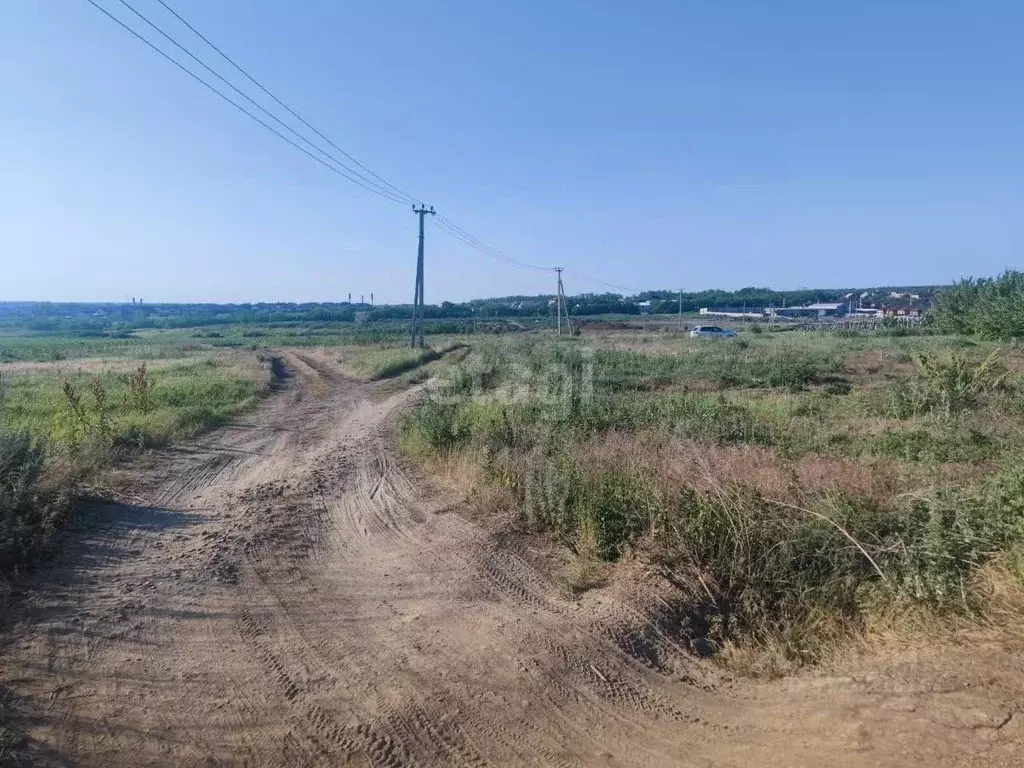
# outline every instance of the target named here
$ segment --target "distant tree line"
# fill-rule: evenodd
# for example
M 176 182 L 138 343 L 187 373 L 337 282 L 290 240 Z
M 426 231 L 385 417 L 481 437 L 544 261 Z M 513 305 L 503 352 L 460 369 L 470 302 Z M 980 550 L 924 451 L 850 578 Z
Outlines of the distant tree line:
M 343 302 L 327 303 L 168 304 L 8 302 L 0 304 L 0 330 L 23 330 L 46 333 L 74 333 L 80 335 L 103 335 L 140 329 L 165 329 L 215 325 L 300 322 L 341 323 L 407 320 L 411 314 L 411 304 L 373 306 Z M 702 308 L 792 306 L 818 301 L 841 301 L 846 296 L 860 294 L 860 289 L 805 289 L 779 292 L 768 288 L 748 287 L 735 291 L 713 290 L 682 293 L 682 311 L 692 313 Z M 519 319 L 544 319 L 554 314 L 553 297 L 549 294 L 478 299 L 460 303 L 446 302 L 425 307 L 425 318 L 436 321 Z M 652 290 L 631 297 L 613 293 L 586 293 L 568 297 L 570 312 L 573 316 L 636 315 L 644 311 L 656 314 L 679 312 L 680 293 L 670 290 Z M 900 287 L 901 291 L 932 293 L 935 287 Z M 873 292 L 897 290 L 893 288 L 875 288 Z M 954 291 L 966 292 L 961 283 Z M 640 308 L 641 302 L 651 302 L 649 307 Z M 977 289 L 985 282 L 970 283 Z

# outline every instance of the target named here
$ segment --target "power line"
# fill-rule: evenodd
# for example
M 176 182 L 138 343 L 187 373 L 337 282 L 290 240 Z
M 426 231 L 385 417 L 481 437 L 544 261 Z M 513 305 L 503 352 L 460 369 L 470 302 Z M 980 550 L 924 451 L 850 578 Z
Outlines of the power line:
M 520 268 L 542 271 L 553 271 L 555 267 L 542 266 L 529 263 L 516 259 L 485 243 L 444 217 L 438 215 L 438 226 L 460 241 L 491 257 Z
M 330 161 L 335 163 L 350 174 L 358 177 L 368 184 L 390 195 L 396 195 L 374 180 L 366 177 L 358 171 L 349 167 L 342 161 L 331 155 L 251 97 L 210 66 L 158 25 L 138 10 L 127 0 L 118 1 L 151 28 L 188 56 L 207 71 L 264 114 L 301 141 Z
M 576 274 L 577 279 L 601 285 L 608 288 L 618 291 L 622 291 L 628 294 L 638 294 L 639 292 L 631 288 L 611 283 L 581 274 Z
M 417 198 L 387 181 L 354 158 L 296 112 L 229 56 L 224 51 L 179 14 L 176 10 L 163 0 L 157 0 L 161 5 L 233 67 L 289 113 L 344 156 L 378 181 L 374 181 L 352 169 L 326 152 L 261 105 L 209 66 L 179 42 L 131 5 L 127 0 L 118 0 L 142 20 L 212 74 L 244 98 L 301 140 L 351 173 L 358 175 L 365 181 L 376 187 L 384 185 L 396 194 L 406 198 L 405 202 L 415 204 Z M 511 265 L 534 270 L 549 271 L 553 268 L 529 264 L 509 256 L 488 245 L 442 215 L 440 227 L 455 238 L 479 251 Z
M 305 136 L 244 92 L 125 0 L 118 1 L 149 26 L 260 111 L 325 158 L 323 159 L 285 135 L 186 66 L 102 6 L 95 0 L 85 0 L 91 5 L 155 52 L 235 108 L 270 132 L 327 169 L 366 190 L 389 201 L 403 204 L 416 203 L 418 199 L 385 179 L 361 163 L 291 108 L 185 19 L 164 0 L 156 1 L 240 73 L 302 124 L 365 173 L 352 168 Z M 486 243 L 445 217 L 437 215 L 437 225 L 458 241 L 490 257 L 515 267 L 546 272 L 557 271 L 556 267 L 533 264 L 515 258 Z M 632 289 L 579 274 L 578 278 L 629 294 Z
M 549 272 L 553 271 L 557 272 L 563 268 L 551 266 L 542 266 L 528 263 L 514 258 L 484 243 L 441 215 L 437 215 L 437 223 L 439 227 L 457 240 L 491 257 L 520 268 Z M 640 293 L 632 288 L 611 283 L 581 274 L 577 274 L 577 279 L 601 285 L 628 295 Z
M 228 103 L 278 137 L 329 170 L 370 192 L 396 203 L 406 204 L 406 201 L 365 184 L 357 178 L 349 175 L 336 167 L 318 157 L 277 130 L 192 71 L 105 9 L 94 0 L 85 0 L 91 5 L 143 43 Z
M 361 169 L 399 196 L 405 198 L 407 203 L 415 203 L 418 199 L 392 184 L 354 158 L 311 124 L 279 98 L 191 24 L 164 0 L 156 0 L 171 14 L 209 46 L 227 62 L 275 102 L 309 129 Z
M 497 251 L 477 240 L 464 235 L 458 230 L 445 223 L 438 222 L 439 229 L 446 232 L 454 239 L 459 242 L 470 247 L 483 254 L 507 264 L 520 268 L 542 270 L 547 271 L 547 268 L 526 264 L 503 254 Z
M 391 201 L 406 204 L 417 199 L 383 179 L 350 156 L 275 96 L 164 2 L 158 1 L 171 13 L 278 103 L 324 140 L 373 176 L 381 180 L 381 184 L 376 184 L 364 177 L 353 177 L 355 172 L 307 139 L 227 80 L 125 0 L 118 1 L 173 44 L 256 107 L 325 157 L 327 162 L 286 136 L 184 65 L 93 0 L 85 0 L 91 5 L 157 53 L 228 103 L 272 133 L 320 164 L 364 189 Z M 550 272 L 552 268 L 527 263 L 502 253 L 444 217 L 439 217 L 439 227 L 461 242 L 488 256 L 517 267 Z M 394 192 L 382 187 L 382 183 L 398 191 Z

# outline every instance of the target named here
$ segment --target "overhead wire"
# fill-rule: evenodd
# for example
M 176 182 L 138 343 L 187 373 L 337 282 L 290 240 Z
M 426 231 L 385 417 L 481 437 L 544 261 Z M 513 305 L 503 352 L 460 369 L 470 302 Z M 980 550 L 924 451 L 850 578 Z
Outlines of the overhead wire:
M 184 18 L 164 0 L 156 1 L 203 41 L 227 62 L 275 102 L 334 149 L 372 177 L 399 196 L 406 198 L 407 203 L 421 202 L 417 198 L 391 183 L 364 165 L 311 124 L 297 112 L 290 107 L 209 39 Z
M 509 264 L 522 268 L 540 271 L 554 271 L 554 266 L 543 266 L 530 263 L 512 257 L 485 243 L 442 215 L 437 215 L 437 225 L 457 239 L 485 254 Z
M 352 168 L 313 142 L 250 96 L 210 66 L 170 34 L 136 8 L 127 0 L 117 0 L 146 24 L 204 69 L 230 88 L 250 104 L 316 152 L 342 168 L 349 174 L 358 177 L 365 183 L 393 196 L 401 196 L 389 190 L 383 185 Z M 408 204 L 416 201 L 411 198 L 403 201 Z
M 345 173 L 334 166 L 318 157 L 277 130 L 182 64 L 100 5 L 94 0 L 85 0 L 90 4 L 143 43 L 225 101 L 275 135 L 315 161 L 322 166 L 368 191 L 395 202 L 404 204 L 405 201 L 364 184 L 356 178 Z
M 557 271 L 556 266 L 544 266 L 527 263 L 509 256 L 484 243 L 439 214 L 436 222 L 439 227 L 450 235 L 464 244 L 474 248 L 487 255 L 520 268 L 549 272 Z M 632 288 L 612 283 L 578 273 L 573 273 L 577 279 L 587 282 L 593 283 L 631 295 L 639 293 Z
M 495 252 L 471 239 L 466 237 L 443 221 L 434 221 L 435 224 L 438 229 L 448 234 L 452 239 L 481 253 L 513 266 L 519 266 L 518 263 Z
M 323 159 L 305 147 L 295 142 L 176 59 L 94 0 L 85 0 L 91 5 L 144 44 L 212 92 L 270 132 L 327 169 L 366 190 L 384 199 L 401 204 L 414 204 L 420 200 L 388 181 L 357 160 L 285 103 L 184 18 L 164 0 L 156 1 L 247 79 L 292 116 L 337 152 L 361 170 L 354 169 L 307 137 L 251 97 L 206 63 L 181 43 L 125 0 L 117 0 L 153 29 L 248 102 L 321 155 Z M 557 271 L 556 267 L 533 264 L 513 257 L 488 244 L 442 215 L 437 215 L 435 224 L 457 241 L 487 256 L 518 268 L 547 272 Z M 628 293 L 633 289 L 583 275 L 576 275 L 579 279 Z
M 576 279 L 604 286 L 605 287 L 626 293 L 628 295 L 635 295 L 640 293 L 631 288 L 604 281 L 582 274 L 574 273 Z

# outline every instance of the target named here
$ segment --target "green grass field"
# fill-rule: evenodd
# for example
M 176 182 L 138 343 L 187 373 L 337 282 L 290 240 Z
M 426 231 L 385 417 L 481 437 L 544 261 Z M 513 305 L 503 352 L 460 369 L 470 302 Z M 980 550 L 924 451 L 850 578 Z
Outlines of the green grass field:
M 219 325 L 185 329 L 112 331 L 79 333 L 49 333 L 23 330 L 0 332 L 0 364 L 15 362 L 55 362 L 102 358 L 107 359 L 146 360 L 186 358 L 198 353 L 232 349 L 255 351 L 280 348 L 399 347 L 406 345 L 409 330 L 407 322 L 394 322 L 369 324 L 310 323 L 290 322 L 255 324 Z M 426 324 L 432 338 L 470 335 L 476 326 L 470 323 L 435 322 Z
M 248 325 L 167 330 L 143 330 L 86 335 L 68 335 L 24 332 L 0 335 L 0 363 L 26 361 L 68 361 L 99 358 L 110 359 L 145 360 L 185 358 L 200 352 L 213 352 L 225 349 L 257 350 L 286 347 L 331 347 L 358 344 L 386 343 L 404 337 L 406 330 L 401 326 L 363 327 L 281 323 L 269 325 Z
M 0 422 L 5 432 L 23 432 L 52 444 L 56 450 L 73 449 L 90 440 L 100 440 L 113 445 L 136 444 L 150 446 L 188 437 L 228 419 L 266 393 L 269 383 L 268 364 L 254 355 L 230 353 L 222 355 L 200 354 L 146 367 L 144 382 L 139 377 L 140 365 L 121 365 L 77 366 L 73 363 L 56 369 L 0 369 Z

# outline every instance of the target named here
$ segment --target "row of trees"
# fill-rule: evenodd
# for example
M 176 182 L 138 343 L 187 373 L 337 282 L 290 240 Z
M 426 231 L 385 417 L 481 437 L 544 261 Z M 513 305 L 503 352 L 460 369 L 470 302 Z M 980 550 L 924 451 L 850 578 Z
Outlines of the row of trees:
M 990 339 L 1011 339 L 1024 337 L 1024 271 L 1008 270 L 994 278 L 967 278 L 944 290 L 936 296 L 930 321 L 935 328 L 942 332 L 974 335 Z
M 41 332 L 98 334 L 146 328 L 174 328 L 245 323 L 304 322 L 337 322 L 407 320 L 411 312 L 411 305 L 379 305 L 375 307 L 349 303 L 197 304 L 65 304 L 43 303 L 0 303 L 0 331 L 22 329 Z M 937 293 L 933 322 L 937 330 L 996 338 L 1024 337 L 1024 273 L 1011 270 L 996 278 L 964 280 Z M 786 291 L 749 287 L 734 291 L 713 290 L 682 293 L 682 311 L 695 312 L 701 308 L 791 306 L 817 301 L 841 301 L 845 295 L 861 293 L 859 289 L 813 289 Z M 461 303 L 446 302 L 425 307 L 426 318 L 442 321 L 545 318 L 554 311 L 550 294 L 479 299 Z M 680 307 L 680 293 L 662 289 L 627 297 L 614 293 L 588 293 L 569 297 L 570 313 L 575 316 L 640 314 L 639 302 L 650 302 L 650 313 L 676 313 Z M 910 293 L 933 293 L 933 286 L 899 288 Z M 878 288 L 873 291 L 886 293 L 894 288 Z

